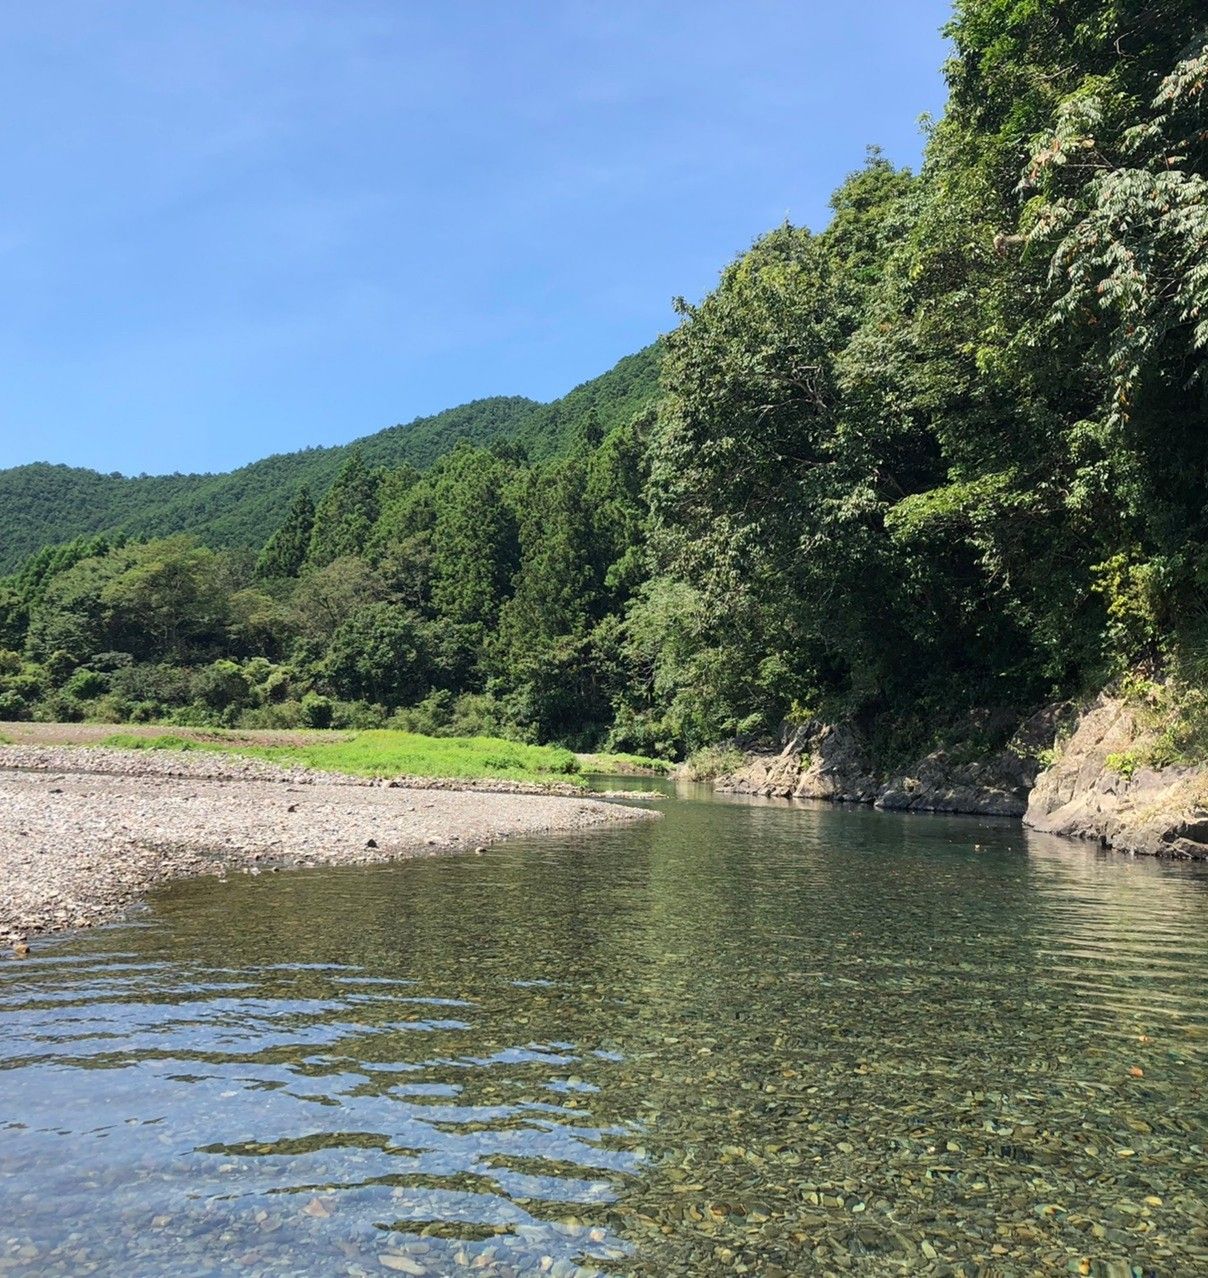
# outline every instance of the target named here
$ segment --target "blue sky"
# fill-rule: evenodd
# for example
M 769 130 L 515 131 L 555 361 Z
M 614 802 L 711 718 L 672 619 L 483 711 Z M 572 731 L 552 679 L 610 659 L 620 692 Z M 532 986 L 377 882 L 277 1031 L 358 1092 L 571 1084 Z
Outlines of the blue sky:
M 0 317 L 0 467 L 41 459 L 129 473 L 227 469 L 272 452 L 339 442 L 491 393 L 553 398 L 672 326 L 671 297 L 707 293 L 726 261 L 783 218 L 820 228 L 830 190 L 878 143 L 895 162 L 918 163 L 920 114 L 942 109 L 945 2 L 929 0 L 367 0 L 58 0 L 53 4 L 5 5 L 0 70 L 5 110 L 0 115 L 0 269 L 6 302 Z

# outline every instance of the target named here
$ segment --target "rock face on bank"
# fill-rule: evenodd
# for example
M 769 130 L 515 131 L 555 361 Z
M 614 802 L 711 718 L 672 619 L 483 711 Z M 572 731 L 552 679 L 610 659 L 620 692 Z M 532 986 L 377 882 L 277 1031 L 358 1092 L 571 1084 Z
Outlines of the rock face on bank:
M 1138 721 L 1137 712 L 1120 700 L 1104 694 L 1080 717 L 1071 735 L 1056 744 L 1057 756 L 1052 765 L 1038 776 L 1028 803 L 1024 824 L 1039 831 L 1093 840 L 1117 850 L 1137 854 L 1208 859 L 1208 768 L 1201 766 L 1156 768 L 1139 766 L 1129 775 L 1108 761 L 1114 756 L 1126 756 L 1145 742 L 1148 732 Z
M 891 773 L 877 772 L 858 733 L 849 726 L 811 722 L 790 730 L 780 753 L 749 754 L 741 770 L 716 780 L 716 788 L 725 792 L 874 804 L 885 809 L 1020 816 L 1027 810 L 1028 796 L 1039 770 L 1038 752 L 1051 743 L 1061 710 L 1055 707 L 1029 719 L 1002 749 L 976 759 L 958 759 L 939 749 L 913 762 L 908 768 Z
M 1080 713 L 1068 705 L 1050 706 L 1022 724 L 1003 748 L 968 761 L 937 750 L 897 773 L 878 773 L 857 731 L 850 726 L 808 723 L 789 730 L 781 751 L 749 753 L 740 769 L 715 781 L 715 789 L 729 793 L 874 804 L 883 809 L 1014 816 L 1037 831 L 1090 840 L 1123 852 L 1208 860 L 1208 765 L 1122 768 L 1120 759 L 1135 756 L 1154 734 L 1124 700 L 1105 693 Z M 1046 768 L 1040 760 L 1054 756 Z

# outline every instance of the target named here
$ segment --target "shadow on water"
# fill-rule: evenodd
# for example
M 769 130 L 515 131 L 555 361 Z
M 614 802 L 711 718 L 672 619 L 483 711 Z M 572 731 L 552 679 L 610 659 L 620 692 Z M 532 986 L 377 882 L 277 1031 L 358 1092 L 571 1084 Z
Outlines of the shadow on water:
M 1087 1257 L 1090 1273 L 1190 1274 L 1208 1268 L 1208 1221 L 1203 1189 L 1208 1031 L 1208 872 L 1134 860 L 1027 833 L 1009 822 L 718 798 L 683 787 L 657 824 L 508 843 L 481 856 L 182 883 L 160 893 L 131 922 L 38 947 L 30 961 L 0 965 L 0 1274 L 573 1274 L 1056 1273 Z M 633 777 L 637 790 L 670 785 Z

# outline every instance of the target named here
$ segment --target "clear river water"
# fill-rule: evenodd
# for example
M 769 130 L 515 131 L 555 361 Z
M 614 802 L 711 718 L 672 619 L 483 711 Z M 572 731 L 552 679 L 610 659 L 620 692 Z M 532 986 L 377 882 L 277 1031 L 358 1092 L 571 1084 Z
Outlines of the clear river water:
M 691 788 L 665 804 L 663 820 L 584 834 L 512 840 L 480 855 L 198 881 L 163 889 L 126 922 L 36 946 L 31 959 L 0 963 L 0 1275 L 477 1275 L 958 1274 L 1208 1274 L 1208 867 L 1139 861 L 1024 831 L 1012 822 L 718 798 Z

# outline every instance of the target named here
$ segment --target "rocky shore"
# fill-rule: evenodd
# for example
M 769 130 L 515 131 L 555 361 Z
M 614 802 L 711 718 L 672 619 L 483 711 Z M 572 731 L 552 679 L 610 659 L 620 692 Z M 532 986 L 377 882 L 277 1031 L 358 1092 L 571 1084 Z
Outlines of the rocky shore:
M 1106 693 L 1080 711 L 1066 704 L 1049 707 L 1020 724 L 1002 748 L 969 760 L 937 750 L 890 774 L 874 769 L 858 733 L 849 726 L 811 722 L 788 730 L 780 752 L 750 752 L 738 770 L 716 779 L 714 787 L 723 792 L 872 804 L 883 809 L 1022 817 L 1029 829 L 1092 841 L 1129 854 L 1208 859 L 1208 766 L 1141 767 L 1121 772 L 1118 760 L 1136 752 L 1148 735 L 1134 710 L 1122 699 Z
M 1016 729 L 1002 749 L 963 760 L 939 749 L 889 773 L 876 768 L 858 732 L 850 726 L 811 722 L 789 729 L 781 752 L 748 753 L 741 769 L 714 782 L 719 791 L 779 797 L 865 803 L 892 810 L 982 814 L 1020 817 L 1027 811 L 1028 797 L 1040 770 L 1039 751 L 1050 744 L 1066 709 L 1056 706 L 1030 718 Z M 981 729 L 993 731 L 999 725 L 983 724 Z
M 1120 761 L 1135 753 L 1150 735 L 1134 709 L 1123 701 L 1104 694 L 1080 716 L 1070 735 L 1055 742 L 1053 762 L 1038 777 L 1030 797 L 1024 824 L 1039 831 L 1095 841 L 1126 853 L 1208 860 L 1208 769 L 1202 766 L 1132 767 L 1121 769 Z
M 0 940 L 18 944 L 37 933 L 82 927 L 111 919 L 155 885 L 186 876 L 325 864 L 356 864 L 398 857 L 478 850 L 510 835 L 586 828 L 653 817 L 653 812 L 575 795 L 552 794 L 520 783 L 491 782 L 482 787 L 409 779 L 378 781 L 280 767 L 261 761 L 214 753 L 0 746 Z

